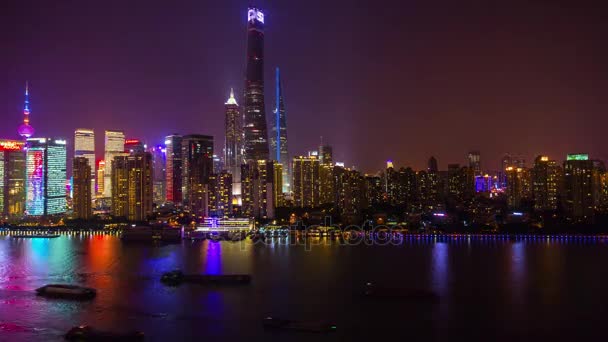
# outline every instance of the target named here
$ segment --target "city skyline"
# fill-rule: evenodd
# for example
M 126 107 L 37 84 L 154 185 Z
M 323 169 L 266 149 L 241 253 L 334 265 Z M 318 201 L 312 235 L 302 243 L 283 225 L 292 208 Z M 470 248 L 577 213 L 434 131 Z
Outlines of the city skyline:
M 507 8 L 479 4 L 467 17 L 471 23 L 449 17 L 447 12 L 464 13 L 466 9 L 447 5 L 442 11 L 414 2 L 407 12 L 402 5 L 390 2 L 366 25 L 371 32 L 357 35 L 362 28 L 349 24 L 363 17 L 363 9 L 335 4 L 315 14 L 320 25 L 310 25 L 310 33 L 296 29 L 307 21 L 297 10 L 298 3 L 283 5 L 263 2 L 258 6 L 266 11 L 266 83 L 272 84 L 274 68 L 280 65 L 284 72 L 283 83 L 289 95 L 289 120 L 291 157 L 317 147 L 321 135 L 335 150 L 334 159 L 369 173 L 381 168 L 386 159 L 422 170 L 431 154 L 436 157 L 442 170 L 450 163 L 466 164 L 466 152 L 479 149 L 484 169 L 499 169 L 501 155 L 508 152 L 523 154 L 529 167 L 536 155 L 543 154 L 560 161 L 566 154 L 584 151 L 601 160 L 608 158 L 598 142 L 603 135 L 605 106 L 600 101 L 606 69 L 600 62 L 606 51 L 597 44 L 602 32 L 597 16 L 588 5 L 574 11 L 584 16 L 586 25 L 567 25 L 562 22 L 570 13 L 558 3 L 514 4 Z M 223 140 L 223 104 L 230 87 L 242 95 L 246 4 L 229 2 L 218 10 L 184 3 L 173 11 L 192 10 L 201 15 L 152 42 L 153 34 L 137 31 L 132 38 L 114 41 L 124 17 L 116 18 L 118 27 L 101 34 L 101 42 L 78 45 L 85 38 L 69 23 L 58 28 L 67 38 L 59 39 L 54 49 L 24 42 L 23 35 L 34 42 L 48 37 L 40 29 L 20 30 L 22 23 L 12 23 L 18 33 L 7 40 L 10 54 L 0 57 L 6 67 L 7 81 L 0 84 L 0 110 L 8 121 L 0 130 L 1 137 L 16 138 L 15 128 L 23 121 L 23 83 L 30 80 L 32 121 L 38 136 L 58 136 L 70 139 L 76 127 L 90 127 L 97 131 L 95 145 L 103 146 L 102 131 L 116 129 L 154 145 L 173 132 L 212 134 L 217 148 Z M 407 27 L 408 48 L 388 44 L 389 39 L 400 42 L 403 38 L 390 33 L 375 42 L 371 37 L 386 26 L 378 18 L 400 18 L 398 25 Z M 365 47 L 382 51 L 378 68 L 367 62 L 371 52 L 348 53 L 356 42 L 340 26 L 350 27 Z M 222 33 L 207 44 L 217 50 L 218 57 L 201 55 L 204 40 L 196 38 L 212 25 Z M 102 16 L 86 10 L 79 22 L 87 35 L 97 31 Z M 174 62 L 179 52 L 193 40 L 182 38 L 187 35 L 202 43 L 194 46 L 198 60 L 190 57 L 178 67 Z M 164 6 L 150 6 L 136 21 L 158 17 Z M 325 59 L 313 67 L 307 59 L 314 50 Z M 542 26 L 534 24 L 534 15 L 542 11 L 548 19 Z M 139 68 L 130 64 L 134 58 L 152 52 Z M 138 78 L 151 67 L 160 68 L 155 77 Z M 273 102 L 273 87 L 265 87 L 266 106 Z M 8 12 L 18 14 L 25 10 L 17 3 Z M 37 20 L 40 14 L 33 13 L 24 24 Z M 487 37 L 477 33 L 479 27 L 487 27 Z M 79 51 L 80 61 L 71 57 L 70 50 Z M 130 72 L 115 72 L 129 65 L 133 67 Z M 45 18 L 44 25 L 52 25 L 56 19 Z M 117 58 L 122 46 L 126 58 Z M 215 62 L 221 66 L 215 71 L 209 69 Z M 326 20 L 342 12 L 333 23 Z M 440 24 L 440 28 L 430 30 L 431 24 Z M 313 80 L 324 80 L 318 88 Z M 159 53 L 165 46 L 171 53 Z M 112 57 L 101 62 L 100 55 Z M 311 9 L 321 5 L 313 1 Z

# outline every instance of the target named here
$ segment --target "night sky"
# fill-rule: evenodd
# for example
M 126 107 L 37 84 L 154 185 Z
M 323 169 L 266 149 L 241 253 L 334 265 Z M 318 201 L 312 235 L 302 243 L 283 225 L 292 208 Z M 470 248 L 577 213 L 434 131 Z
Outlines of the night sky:
M 449 163 L 464 163 L 468 149 L 481 150 L 483 169 L 497 169 L 500 156 L 506 152 L 524 153 L 530 167 L 534 155 L 542 153 L 561 161 L 568 152 L 588 152 L 595 158 L 608 159 L 604 137 L 607 123 L 608 61 L 606 12 L 600 2 L 570 1 L 452 1 L 267 0 L 253 2 L 266 11 L 266 84 L 267 117 L 273 106 L 274 66 L 281 66 L 287 111 L 290 154 L 302 154 L 318 146 L 321 138 L 334 147 L 335 159 L 365 171 L 381 169 L 388 158 L 400 165 L 424 168 L 429 155 L 436 155 L 441 170 Z M 244 79 L 247 0 L 118 0 L 90 1 L 10 0 L 0 5 L 0 138 L 14 138 L 22 117 L 24 81 L 31 81 L 31 121 L 39 136 L 62 136 L 71 139 L 77 126 L 96 129 L 98 156 L 102 155 L 104 129 L 123 129 L 130 138 L 144 138 L 149 144 L 160 143 L 170 132 L 214 134 L 217 155 L 223 146 L 224 105 L 231 86 L 242 95 Z

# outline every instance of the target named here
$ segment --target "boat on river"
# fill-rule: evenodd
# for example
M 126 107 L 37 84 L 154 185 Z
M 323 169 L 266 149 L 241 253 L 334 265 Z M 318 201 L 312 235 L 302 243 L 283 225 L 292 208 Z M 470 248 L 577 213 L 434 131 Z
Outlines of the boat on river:
M 144 332 L 136 331 L 124 333 L 118 333 L 98 330 L 86 325 L 74 327 L 68 331 L 64 337 L 69 341 L 142 341 L 144 340 Z
M 271 317 L 267 317 L 263 319 L 263 325 L 264 329 L 271 330 L 278 330 L 299 332 L 303 332 L 326 333 L 333 332 L 337 330 L 337 326 L 334 324 L 318 322 L 312 322 L 300 321 L 285 319 Z
M 245 285 L 251 283 L 251 276 L 247 274 L 217 275 L 193 274 L 185 274 L 179 270 L 164 273 L 161 277 L 161 282 L 166 284 L 175 286 L 184 283 L 190 283 L 204 285 Z
M 37 233 L 39 234 L 11 234 L 10 237 L 13 238 L 56 238 L 60 237 L 60 234 L 50 233 L 41 233 L 43 234 Z
M 37 289 L 36 290 L 37 295 L 52 298 L 58 298 L 80 300 L 85 300 L 94 298 L 96 295 L 96 290 L 92 288 L 89 288 L 76 285 L 62 284 L 49 284 L 44 286 Z
M 422 289 L 391 288 L 378 286 L 372 283 L 366 283 L 362 296 L 369 299 L 398 301 L 402 300 L 413 301 L 435 301 L 439 299 L 439 296 L 434 292 Z

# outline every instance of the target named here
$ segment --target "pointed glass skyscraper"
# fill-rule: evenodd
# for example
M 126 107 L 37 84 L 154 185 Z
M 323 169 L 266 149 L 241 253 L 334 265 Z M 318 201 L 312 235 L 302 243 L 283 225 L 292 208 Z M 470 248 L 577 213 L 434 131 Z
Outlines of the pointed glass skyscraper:
M 264 15 L 262 11 L 256 8 L 249 8 L 248 12 L 247 39 L 247 61 L 244 100 L 244 140 L 245 160 L 268 160 L 269 155 L 269 151 L 265 111 L 264 90 Z
M 283 93 L 280 76 L 280 72 L 279 68 L 276 68 L 275 91 L 275 99 L 276 103 L 273 112 L 274 116 L 272 128 L 271 147 L 273 154 L 273 159 L 282 164 L 283 165 L 282 176 L 282 190 L 284 193 L 289 191 L 290 170 L 287 137 L 287 131 L 286 116 Z

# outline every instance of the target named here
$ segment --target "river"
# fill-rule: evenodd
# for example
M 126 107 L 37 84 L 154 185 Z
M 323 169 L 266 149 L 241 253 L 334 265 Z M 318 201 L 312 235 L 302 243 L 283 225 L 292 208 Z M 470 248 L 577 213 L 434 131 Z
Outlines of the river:
M 330 240 L 315 240 L 312 246 L 294 245 L 278 239 L 271 243 L 190 241 L 169 245 L 124 244 L 114 235 L 95 234 L 91 235 L 66 235 L 53 239 L 16 239 L 0 235 L 0 341 L 59 341 L 71 326 L 84 324 L 115 331 L 142 330 L 149 341 L 233 341 L 247 339 L 274 341 L 420 340 L 441 341 L 445 340 L 508 341 L 603 339 L 604 323 L 608 315 L 608 241 L 537 239 L 519 241 L 467 238 L 455 240 L 412 239 L 391 245 L 370 245 L 344 246 Z M 158 281 L 161 273 L 178 268 L 190 273 L 250 273 L 253 278 L 252 285 L 243 287 L 215 288 L 184 284 L 178 287 L 166 287 Z M 439 296 L 439 301 L 379 302 L 361 299 L 360 294 L 366 281 L 388 286 L 431 290 Z M 329 334 L 266 332 L 260 322 L 269 315 L 276 317 L 336 323 L 338 330 Z M 37 297 L 33 290 L 47 283 L 74 283 L 97 288 L 98 296 L 90 302 L 75 302 Z

